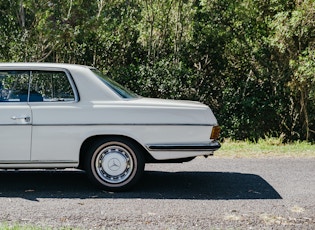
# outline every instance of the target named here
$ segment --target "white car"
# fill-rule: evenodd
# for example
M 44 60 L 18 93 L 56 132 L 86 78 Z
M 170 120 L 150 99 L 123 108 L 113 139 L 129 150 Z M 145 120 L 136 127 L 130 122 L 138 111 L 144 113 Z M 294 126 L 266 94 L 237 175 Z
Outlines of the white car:
M 104 189 L 115 191 L 128 189 L 136 183 L 143 173 L 145 163 L 172 162 L 184 162 L 200 155 L 212 155 L 214 151 L 220 148 L 218 140 L 220 129 L 216 119 L 209 107 L 198 102 L 154 99 L 140 97 L 130 92 L 92 67 L 67 64 L 29 63 L 0 63 L 0 169 L 17 169 L 78 168 L 86 171 L 90 179 Z

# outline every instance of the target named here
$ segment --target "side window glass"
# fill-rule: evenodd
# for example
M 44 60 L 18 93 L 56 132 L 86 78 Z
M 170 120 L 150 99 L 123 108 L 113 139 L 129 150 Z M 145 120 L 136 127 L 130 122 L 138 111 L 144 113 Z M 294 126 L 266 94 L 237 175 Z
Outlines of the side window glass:
M 28 100 L 28 96 L 29 76 L 29 71 L 0 71 L 0 102 L 27 102 Z
M 31 80 L 30 97 L 29 102 L 40 101 L 49 102 L 66 101 L 75 101 L 75 96 L 70 83 L 67 76 L 65 72 L 57 71 L 33 71 L 32 74 Z

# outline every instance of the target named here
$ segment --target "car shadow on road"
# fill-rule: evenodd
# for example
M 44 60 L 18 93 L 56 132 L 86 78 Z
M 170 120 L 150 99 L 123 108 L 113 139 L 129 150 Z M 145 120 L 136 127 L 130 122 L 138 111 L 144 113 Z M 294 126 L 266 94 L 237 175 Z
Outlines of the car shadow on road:
M 185 199 L 208 200 L 263 199 L 282 199 L 279 193 L 266 181 L 258 175 L 229 172 L 173 172 L 147 171 L 138 185 L 133 190 L 126 192 L 106 192 L 94 187 L 89 181 L 85 173 L 77 170 L 38 170 L 34 171 L 0 171 L 0 197 L 6 197 L 10 198 L 15 197 L 37 201 L 42 198 L 53 198 L 60 199 L 67 198 L 71 199 L 108 198 L 135 199 Z

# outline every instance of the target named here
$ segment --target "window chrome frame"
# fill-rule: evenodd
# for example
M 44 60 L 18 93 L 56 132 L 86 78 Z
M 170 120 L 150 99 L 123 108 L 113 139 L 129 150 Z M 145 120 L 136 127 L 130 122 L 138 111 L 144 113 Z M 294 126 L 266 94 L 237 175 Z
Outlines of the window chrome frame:
M 28 85 L 28 94 L 26 103 L 73 103 L 78 103 L 80 100 L 80 96 L 77 87 L 73 78 L 69 70 L 65 68 L 60 67 L 26 67 L 18 66 L 16 67 L 0 67 L 0 71 L 23 71 L 28 72 L 29 76 Z M 32 73 L 36 71 L 51 72 L 64 72 L 70 84 L 72 90 L 74 94 L 74 100 L 72 101 L 59 101 L 53 102 L 41 101 L 31 102 L 29 101 L 30 97 L 30 93 L 32 81 Z M 18 101 L 14 102 L 15 101 L 12 101 L 8 102 L 4 102 L 7 103 L 25 103 L 25 102 Z

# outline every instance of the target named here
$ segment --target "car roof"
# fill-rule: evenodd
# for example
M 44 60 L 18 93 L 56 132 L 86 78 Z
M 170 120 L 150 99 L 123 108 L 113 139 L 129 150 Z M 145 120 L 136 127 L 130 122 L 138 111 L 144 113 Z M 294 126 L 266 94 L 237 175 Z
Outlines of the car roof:
M 19 62 L 13 62 L 11 63 L 0 63 L 0 73 L 3 71 L 39 71 L 43 70 L 52 71 L 64 70 L 68 71 L 75 76 L 75 83 L 78 88 L 80 88 L 80 98 L 84 97 L 86 101 L 100 100 L 104 100 L 104 91 L 106 100 L 118 100 L 122 98 L 105 84 L 100 84 L 101 80 L 94 75 L 90 70 L 96 69 L 90 66 L 84 65 L 73 64 L 61 63 L 51 63 Z M 87 85 L 87 79 L 89 80 Z M 106 87 L 106 90 L 103 88 Z M 90 72 L 90 74 L 86 73 Z
M 21 68 L 25 69 L 40 68 L 56 68 L 75 69 L 79 69 L 86 68 L 90 69 L 95 67 L 93 67 L 85 65 L 72 64 L 64 63 L 46 63 L 28 62 L 13 62 L 11 63 L 0 63 L 0 69 L 1 67 L 12 68 L 17 68 L 21 69 Z

